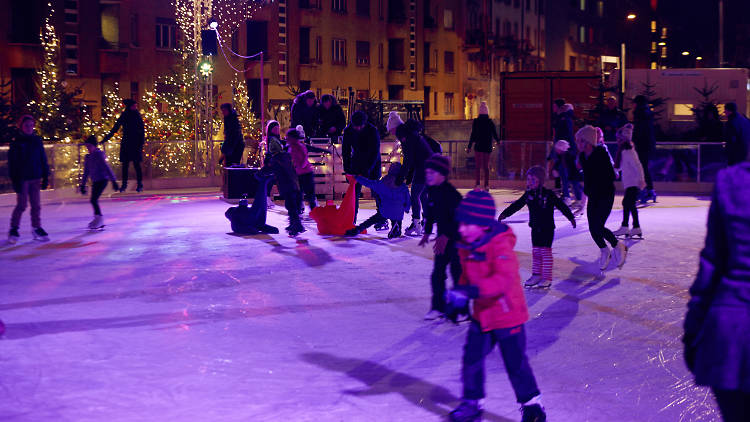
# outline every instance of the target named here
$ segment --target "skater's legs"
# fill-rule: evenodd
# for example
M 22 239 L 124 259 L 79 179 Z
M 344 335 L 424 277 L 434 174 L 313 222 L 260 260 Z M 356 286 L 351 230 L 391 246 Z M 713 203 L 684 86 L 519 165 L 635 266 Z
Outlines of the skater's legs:
M 614 199 L 613 194 L 603 198 L 599 197 L 589 197 L 587 208 L 587 216 L 589 224 L 589 230 L 592 238 L 599 248 L 606 248 L 605 238 L 614 248 L 618 242 L 613 233 L 604 226 L 611 211 Z
M 376 213 L 357 226 L 357 228 L 361 231 L 366 229 L 385 220 L 379 212 L 376 212 Z
M 552 252 L 551 248 L 547 247 L 542 247 L 544 248 L 539 248 L 542 262 L 542 269 L 541 276 L 544 281 L 552 281 L 553 267 L 553 259 Z
M 516 327 L 505 329 L 495 330 L 491 333 L 495 340 L 499 343 L 501 355 L 518 403 L 526 403 L 534 397 L 540 395 L 540 393 L 526 353 L 526 338 L 524 324 Z
M 301 189 L 304 193 L 304 198 L 308 204 L 310 210 L 314 209 L 317 205 L 315 194 L 314 174 L 313 172 L 305 174 L 299 175 L 299 180 Z
M 124 188 L 127 184 L 128 181 L 129 161 L 123 161 L 121 162 L 122 166 L 122 179 L 121 177 L 122 183 L 122 187 Z
M 136 175 L 137 182 L 138 186 L 142 186 L 142 170 L 140 161 L 133 161 L 133 165 Z
M 583 189 L 579 181 L 575 180 L 576 181 L 569 181 L 572 186 L 574 193 L 575 199 L 578 201 L 582 200 L 583 194 Z
M 484 361 L 486 356 L 492 349 L 494 342 L 491 335 L 483 333 L 480 326 L 476 321 L 472 321 L 468 332 L 463 354 L 462 365 L 463 399 L 478 400 L 484 398 L 485 394 L 484 389 L 484 380 L 485 376 L 484 365 Z
M 29 181 L 25 181 L 21 183 L 20 191 L 16 193 L 16 205 L 12 213 L 10 225 L 12 228 L 16 228 L 20 227 L 20 223 L 21 217 L 27 206 L 28 201 L 29 197 L 28 193 L 29 187 Z
M 541 275 L 542 265 L 542 261 L 541 259 L 540 248 L 535 246 L 532 249 L 532 275 Z
M 562 197 L 564 198 L 568 198 L 569 196 L 569 187 L 568 172 L 564 165 L 561 165 L 559 170 L 562 192 Z
M 290 226 L 295 227 L 301 225 L 301 221 L 298 213 L 300 206 L 298 196 L 295 191 L 295 193 L 291 193 L 285 197 L 285 207 L 287 211 L 289 220 Z
M 541 276 L 546 281 L 551 281 L 552 277 L 552 261 L 551 248 L 554 236 L 554 228 L 532 228 L 532 253 L 533 259 L 532 274 Z
M 723 390 L 712 388 L 721 412 L 723 421 L 726 422 L 739 422 L 746 421 L 747 416 L 750 415 L 750 393 L 744 392 L 740 390 Z
M 259 182 L 253 202 L 250 209 L 251 218 L 257 222 L 258 227 L 265 225 L 267 216 L 267 186 L 270 185 L 270 178 L 262 178 Z
M 445 300 L 447 273 L 447 268 L 451 262 L 452 256 L 446 253 L 442 254 L 436 254 L 434 258 L 434 263 L 433 270 L 431 274 L 431 285 L 432 291 L 431 310 L 436 310 L 440 312 L 445 312 L 446 303 Z
M 421 220 L 421 205 L 422 195 L 425 190 L 425 185 L 422 183 L 413 183 L 411 187 L 410 196 L 411 199 L 412 217 L 413 220 Z
M 489 186 L 489 161 L 490 153 L 475 151 L 476 169 L 476 185 L 479 185 L 480 181 L 480 176 L 481 172 L 484 172 L 484 186 Z
M 359 202 L 360 196 L 362 192 L 362 185 L 358 183 L 355 182 L 355 206 L 354 219 L 353 224 L 355 224 L 356 226 L 357 217 L 359 206 Z
M 109 182 L 110 181 L 106 180 L 101 180 L 93 183 L 92 188 L 90 201 L 94 210 L 94 215 L 102 216 L 100 207 L 98 201 L 101 195 L 105 189 Z
M 33 228 L 37 228 L 41 227 L 41 211 L 40 198 L 41 182 L 39 179 L 27 181 L 28 185 L 28 194 L 30 206 L 31 224 Z
M 639 191 L 638 187 L 628 187 L 626 190 L 625 195 L 622 202 L 623 208 L 623 219 L 622 226 L 627 227 L 629 223 L 629 218 L 632 213 L 633 217 L 634 227 L 638 227 L 638 218 L 637 213 L 636 202 Z

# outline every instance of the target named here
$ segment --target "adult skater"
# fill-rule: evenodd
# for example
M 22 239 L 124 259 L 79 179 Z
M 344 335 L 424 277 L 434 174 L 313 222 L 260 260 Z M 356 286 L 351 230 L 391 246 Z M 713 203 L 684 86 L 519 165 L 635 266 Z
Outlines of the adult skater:
M 278 121 L 274 120 L 270 120 L 267 124 L 266 129 L 265 156 L 268 157 L 284 151 L 284 146 L 280 137 L 280 125 Z M 266 202 L 268 208 L 273 208 L 274 206 L 273 198 L 271 197 L 271 193 L 274 182 L 272 179 L 268 184 L 266 189 L 268 197 Z
M 221 146 L 221 156 L 218 162 L 226 167 L 240 164 L 245 147 L 245 144 L 241 126 L 238 115 L 230 103 L 223 103 L 220 108 L 223 115 L 224 129 L 224 140 Z
M 725 105 L 725 113 L 727 120 L 725 132 L 726 149 L 729 166 L 739 163 L 744 162 L 750 150 L 750 120 L 746 117 L 737 111 L 737 107 L 736 103 L 730 102 Z
M 552 120 L 553 140 L 566 140 L 573 148 L 573 154 L 577 153 L 574 143 L 573 121 L 574 119 L 574 108 L 571 104 L 567 103 L 561 98 L 555 99 L 552 106 L 553 112 Z
M 248 207 L 248 203 L 247 199 L 242 199 L 237 207 L 231 207 L 225 212 L 225 216 L 230 220 L 232 231 L 237 234 L 250 235 L 261 233 L 274 234 L 278 234 L 279 230 L 275 227 L 266 224 L 267 213 L 266 198 L 265 190 L 273 175 L 267 168 L 255 174 L 258 181 L 258 183 L 254 200 L 251 207 Z
M 606 99 L 604 107 L 601 111 L 596 125 L 603 130 L 604 142 L 612 143 L 616 142 L 616 134 L 617 130 L 628 122 L 627 118 L 624 112 L 617 107 L 617 99 L 613 96 L 611 96 Z
M 605 149 L 597 144 L 597 129 L 587 124 L 576 133 L 576 141 L 580 150 L 579 159 L 583 170 L 584 182 L 584 193 L 588 196 L 587 211 L 587 217 L 591 236 L 601 251 L 599 266 L 602 271 L 607 268 L 612 257 L 620 268 L 625 262 L 627 250 L 624 242 L 619 242 L 613 233 L 604 226 L 611 212 L 615 195 L 615 172 L 609 157 Z M 612 245 L 612 251 L 608 247 L 606 241 Z
M 25 115 L 20 118 L 19 124 L 20 128 L 19 134 L 11 141 L 8 152 L 8 172 L 13 188 L 16 193 L 16 205 L 12 213 L 8 238 L 9 243 L 15 244 L 20 237 L 19 229 L 21 217 L 29 202 L 31 207 L 31 218 L 32 234 L 35 240 L 44 241 L 49 241 L 47 232 L 41 226 L 41 211 L 40 190 L 47 190 L 50 171 L 42 138 L 35 134 L 35 119 L 29 115 Z
M 529 224 L 531 228 L 532 248 L 532 276 L 526 281 L 525 286 L 531 288 L 546 288 L 551 286 L 553 269 L 552 242 L 553 244 L 555 226 L 554 219 L 554 209 L 557 208 L 571 223 L 572 227 L 576 228 L 576 220 L 570 209 L 554 192 L 543 187 L 545 178 L 545 170 L 540 166 L 534 166 L 527 171 L 527 189 L 522 196 L 501 212 L 498 221 L 505 219 L 527 206 L 529 210 Z
M 317 101 L 314 91 L 308 90 L 301 93 L 295 97 L 291 110 L 291 121 L 290 126 L 295 129 L 297 125 L 302 125 L 304 129 L 305 134 L 312 136 L 316 133 L 319 118 L 318 115 Z
M 372 180 L 379 180 L 382 174 L 381 167 L 380 138 L 377 129 L 367 121 L 367 116 L 363 111 L 359 110 L 352 115 L 351 124 L 343 131 L 342 154 L 344 173 L 356 176 L 360 176 Z M 354 224 L 356 224 L 360 197 L 362 190 L 362 185 L 357 183 L 355 187 L 355 205 Z M 378 226 L 384 223 L 380 222 Z
M 528 321 L 529 315 L 523 290 L 520 282 L 519 263 L 514 250 L 516 238 L 510 227 L 495 220 L 495 202 L 488 192 L 477 190 L 469 192 L 459 206 L 456 215 L 462 240 L 459 251 L 461 264 L 464 269 L 458 286 L 448 294 L 451 307 L 462 308 L 468 300 L 473 300 L 473 316 L 466 339 L 462 362 L 462 375 L 463 391 L 461 404 L 450 413 L 450 420 L 465 422 L 478 420 L 483 412 L 478 401 L 485 397 L 485 359 L 495 346 L 499 345 L 500 352 L 517 401 L 521 404 L 522 422 L 544 422 L 547 418 L 541 402 L 541 395 L 526 353 L 526 333 L 524 324 Z
M 84 160 L 84 170 L 79 189 L 82 194 L 86 195 L 86 184 L 89 177 L 91 178 L 92 186 L 90 201 L 93 207 L 94 217 L 87 227 L 90 229 L 99 229 L 104 227 L 103 216 L 98 201 L 105 188 L 111 180 L 114 191 L 119 191 L 119 187 L 117 183 L 115 175 L 108 163 L 104 152 L 98 148 L 98 144 L 96 136 L 92 135 L 87 138 L 85 143 L 88 153 Z
M 120 149 L 120 160 L 122 164 L 122 184 L 120 188 L 120 192 L 124 192 L 127 188 L 129 163 L 132 163 L 136 174 L 137 184 L 136 192 L 140 192 L 143 190 L 141 165 L 143 148 L 145 141 L 145 133 L 143 120 L 137 108 L 135 101 L 128 99 L 124 99 L 122 103 L 125 107 L 125 109 L 116 122 L 114 126 L 101 142 L 106 142 L 116 133 L 122 128 L 123 132 Z
M 341 136 L 346 125 L 346 117 L 341 107 L 337 102 L 334 95 L 326 94 L 321 97 L 321 103 L 318 109 L 319 122 L 316 136 L 322 138 L 330 138 L 334 142 L 338 142 L 339 135 Z
M 622 203 L 623 209 L 623 220 L 620 228 L 613 233 L 615 236 L 642 237 L 642 231 L 638 216 L 638 210 L 636 206 L 637 197 L 641 189 L 646 186 L 644 171 L 631 141 L 633 128 L 632 124 L 628 123 L 619 129 L 616 134 L 618 143 L 618 148 L 615 160 L 615 168 L 621 171 L 621 178 L 625 193 Z M 632 215 L 633 225 L 632 231 L 629 228 L 629 219 Z
M 473 120 L 471 133 L 469 143 L 466 149 L 467 154 L 471 151 L 473 145 L 475 145 L 475 160 L 476 170 L 475 174 L 476 184 L 476 188 L 480 188 L 480 173 L 484 170 L 484 190 L 489 191 L 489 158 L 492 151 L 492 143 L 493 139 L 499 144 L 500 140 L 494 123 L 489 117 L 488 107 L 485 101 L 481 101 L 479 109 L 479 116 Z
M 411 184 L 411 196 L 412 222 L 409 227 L 405 230 L 405 234 L 409 236 L 421 236 L 424 231 L 424 226 L 425 222 L 422 218 L 422 204 L 426 201 L 425 188 L 425 163 L 434 153 L 424 138 L 415 131 L 411 129 L 409 124 L 403 123 L 396 128 L 396 137 L 401 142 L 403 157 L 402 180 L 405 180 L 407 184 Z
M 424 320 L 432 320 L 444 317 L 446 310 L 445 296 L 446 290 L 447 270 L 449 265 L 454 284 L 458 283 L 462 271 L 456 244 L 459 240 L 458 227 L 456 221 L 456 211 L 462 199 L 461 195 L 448 180 L 450 172 L 450 158 L 439 154 L 433 154 L 424 164 L 425 169 L 426 199 L 424 203 L 426 220 L 424 233 L 418 245 L 424 247 L 428 242 L 434 226 L 437 223 L 437 235 L 433 248 L 435 254 L 433 270 L 431 274 L 431 285 L 432 293 L 431 308 L 425 316 Z
M 646 187 L 641 196 L 640 200 L 643 204 L 649 200 L 656 201 L 656 194 L 654 190 L 653 183 L 649 168 L 649 161 L 656 144 L 655 137 L 655 128 L 653 112 L 651 110 L 646 97 L 642 95 L 639 95 L 634 98 L 635 108 L 633 112 L 633 132 L 632 141 L 644 171 Z
M 700 255 L 699 271 L 690 290 L 690 299 L 684 325 L 685 359 L 688 367 L 695 377 L 696 384 L 711 387 L 719 406 L 724 422 L 746 422 L 750 413 L 750 300 L 750 204 L 750 162 L 744 162 L 722 170 L 717 175 L 708 216 L 705 246 Z

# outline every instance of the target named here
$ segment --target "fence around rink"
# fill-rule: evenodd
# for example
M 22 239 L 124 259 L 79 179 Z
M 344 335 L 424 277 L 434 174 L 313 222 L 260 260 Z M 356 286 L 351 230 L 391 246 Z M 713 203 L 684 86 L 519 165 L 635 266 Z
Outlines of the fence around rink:
M 220 142 L 164 141 L 145 143 L 142 166 L 145 188 L 190 187 L 220 186 L 222 182 L 221 167 L 217 163 L 220 152 Z M 725 144 L 721 142 L 659 142 L 652 154 L 649 167 L 655 182 L 712 183 L 718 171 L 726 166 Z M 544 141 L 505 140 L 493 149 L 490 159 L 490 170 L 495 180 L 521 181 L 525 179 L 525 173 L 532 165 L 545 165 L 552 143 Z M 313 145 L 325 149 L 325 153 L 310 152 L 310 159 L 316 171 L 316 192 L 320 197 L 339 198 L 346 189 L 340 143 L 332 144 L 326 138 L 312 140 Z M 79 184 L 84 158 L 87 153 L 84 144 L 49 144 L 45 146 L 52 173 L 51 188 L 73 188 Z M 451 158 L 451 179 L 473 181 L 475 169 L 474 152 L 466 153 L 467 140 L 440 141 L 444 154 Z M 386 140 L 381 142 L 382 170 L 387 171 L 388 162 L 400 160 L 400 150 L 397 143 Z M 8 147 L 3 145 L 0 149 L 0 193 L 13 192 L 8 173 L 7 159 Z M 119 181 L 121 175 L 121 164 L 119 160 L 119 143 L 113 142 L 102 145 Z M 258 143 L 249 139 L 247 152 L 253 153 Z M 617 144 L 607 144 L 614 158 Z M 133 167 L 130 167 L 130 179 L 134 181 Z

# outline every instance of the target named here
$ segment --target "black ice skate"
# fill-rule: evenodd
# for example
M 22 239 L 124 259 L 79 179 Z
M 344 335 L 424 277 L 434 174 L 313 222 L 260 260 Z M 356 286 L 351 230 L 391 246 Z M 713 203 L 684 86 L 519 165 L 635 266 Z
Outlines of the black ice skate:
M 387 220 L 385 220 L 375 225 L 374 227 L 376 231 L 384 231 L 389 230 L 389 225 Z
M 9 230 L 8 237 L 8 243 L 12 244 L 16 244 L 17 242 L 20 238 L 20 234 L 17 227 L 13 227 Z
M 299 235 L 301 233 L 305 232 L 306 230 L 302 225 L 301 223 L 296 223 L 298 224 L 293 224 L 288 227 L 287 230 L 289 236 L 292 237 Z
M 122 193 L 126 191 L 127 189 L 127 182 L 123 182 L 121 186 L 120 187 L 119 192 Z
M 391 229 L 388 234 L 389 239 L 401 237 L 402 234 L 401 229 L 401 225 L 399 222 L 395 222 L 397 223 L 394 223 Z
M 480 408 L 477 400 L 462 400 L 461 404 L 449 414 L 450 421 L 455 422 L 469 422 L 480 421 L 483 410 Z
M 143 191 L 143 184 L 139 182 L 137 185 L 136 190 L 136 191 L 140 193 L 141 192 Z
M 40 241 L 44 242 L 49 241 L 48 233 L 43 229 L 40 226 L 32 231 L 32 235 L 34 236 L 34 240 Z
M 345 236 L 349 237 L 353 237 L 356 236 L 361 233 L 362 229 L 358 226 L 356 226 L 350 229 L 345 232 Z
M 521 410 L 522 414 L 522 418 L 521 422 L 546 422 L 546 414 L 543 408 L 540 404 L 531 404 L 533 405 L 522 406 Z

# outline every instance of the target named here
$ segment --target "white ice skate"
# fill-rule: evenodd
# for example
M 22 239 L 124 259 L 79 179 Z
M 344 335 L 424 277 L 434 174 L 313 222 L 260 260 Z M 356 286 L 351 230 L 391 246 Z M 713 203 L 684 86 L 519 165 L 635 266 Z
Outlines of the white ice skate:
M 102 230 L 104 226 L 103 219 L 104 218 L 100 215 L 95 215 L 93 220 L 90 222 L 88 226 L 89 230 Z
M 11 244 L 16 244 L 20 238 L 20 235 L 17 228 L 12 228 L 9 230 L 8 237 L 8 243 Z
M 630 237 L 632 238 L 636 238 L 643 239 L 643 235 L 642 231 L 640 227 L 634 227 L 630 232 Z
M 444 314 L 435 309 L 431 310 L 425 314 L 424 319 L 426 321 L 432 321 L 437 320 L 443 317 L 445 315 Z
M 405 230 L 404 234 L 407 236 L 422 236 L 424 231 L 424 223 L 420 220 L 413 220 L 411 225 Z
M 528 279 L 526 281 L 524 285 L 525 287 L 529 288 L 533 288 L 538 287 L 539 283 L 543 281 L 541 276 L 536 274 L 532 274 L 532 276 Z
M 618 237 L 630 237 L 631 233 L 628 227 L 629 226 L 621 226 L 618 230 L 614 231 L 613 234 Z
M 46 231 L 40 227 L 37 228 L 31 231 L 34 238 L 34 240 L 45 242 L 49 241 L 49 239 L 48 235 Z
M 621 269 L 625 262 L 627 254 L 627 247 L 624 242 L 620 241 L 615 248 L 613 248 L 612 253 L 618 268 Z
M 605 270 L 606 270 L 609 265 L 612 253 L 608 246 L 600 249 L 601 253 L 599 261 L 600 270 L 604 271 Z

